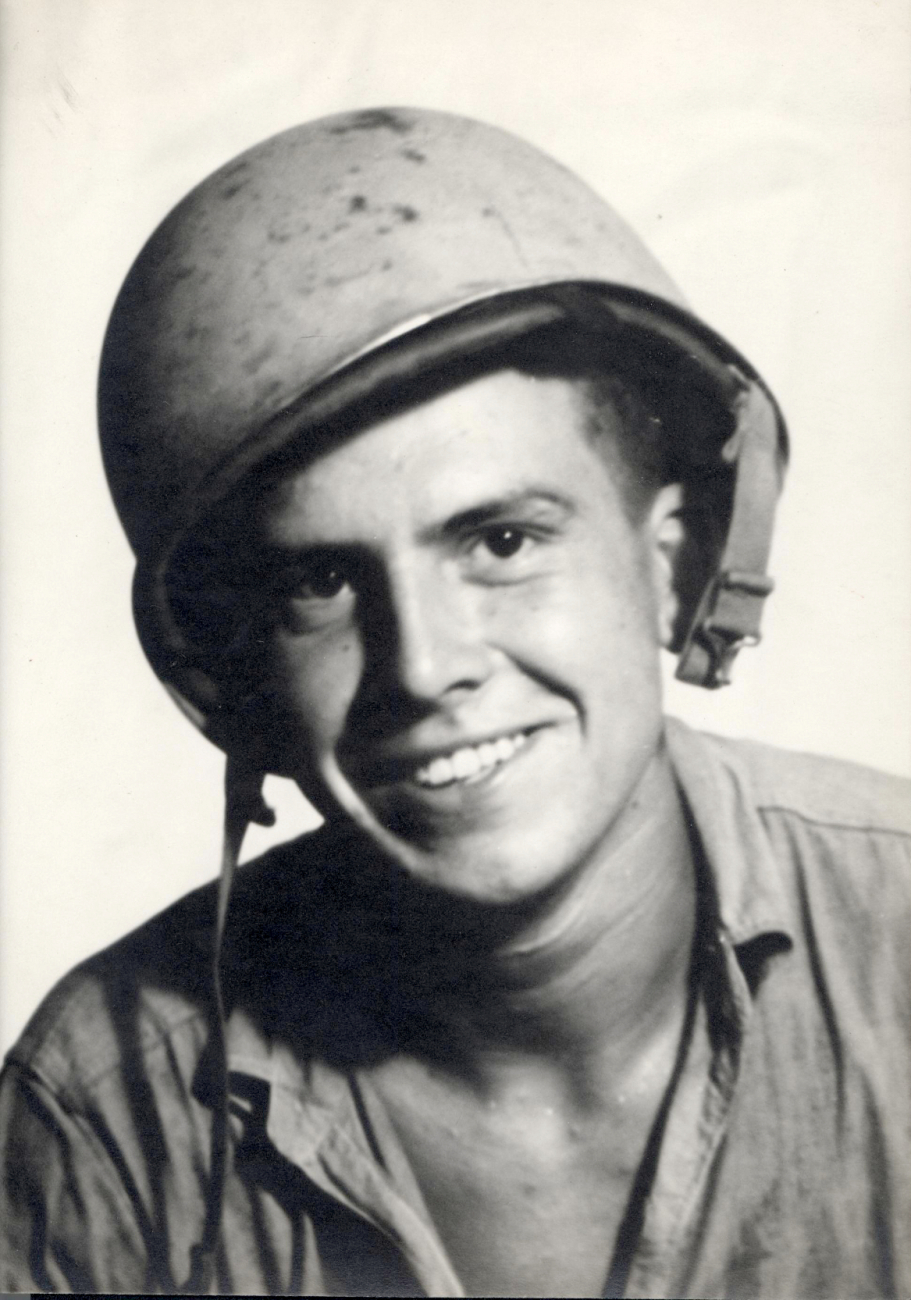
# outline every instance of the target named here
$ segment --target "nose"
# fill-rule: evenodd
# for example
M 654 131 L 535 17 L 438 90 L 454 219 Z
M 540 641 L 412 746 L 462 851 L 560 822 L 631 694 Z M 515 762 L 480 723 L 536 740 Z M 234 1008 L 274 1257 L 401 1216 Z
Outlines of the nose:
M 436 565 L 416 562 L 397 566 L 387 577 L 390 620 L 389 632 L 383 647 L 385 675 L 392 678 L 395 691 L 417 701 L 433 702 L 481 687 L 493 671 L 495 654 L 485 639 L 483 622 L 476 592 L 466 588 L 455 575 Z

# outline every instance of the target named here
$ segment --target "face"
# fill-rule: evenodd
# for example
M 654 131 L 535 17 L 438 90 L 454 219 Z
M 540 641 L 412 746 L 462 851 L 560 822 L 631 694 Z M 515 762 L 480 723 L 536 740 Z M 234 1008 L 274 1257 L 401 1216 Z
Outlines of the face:
M 530 898 L 606 851 L 636 807 L 636 792 L 656 752 L 662 723 L 657 648 L 672 620 L 671 567 L 677 536 L 675 488 L 662 489 L 646 518 L 630 522 L 605 461 L 587 433 L 583 398 L 572 382 L 500 370 L 377 423 L 277 484 L 259 505 L 258 540 L 277 591 L 263 693 L 269 703 L 270 769 L 294 776 L 310 799 L 330 818 L 341 810 L 413 876 L 458 895 L 498 903 Z

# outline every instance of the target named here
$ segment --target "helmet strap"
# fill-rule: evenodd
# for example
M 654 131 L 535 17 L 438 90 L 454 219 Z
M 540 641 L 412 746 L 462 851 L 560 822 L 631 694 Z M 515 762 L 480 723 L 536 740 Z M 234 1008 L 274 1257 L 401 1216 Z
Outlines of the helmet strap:
M 183 1291 L 192 1294 L 210 1291 L 220 1237 L 225 1185 L 230 1169 L 228 1098 L 229 1080 L 226 1027 L 226 1012 L 221 975 L 221 957 L 232 888 L 244 837 L 250 822 L 271 826 L 275 821 L 275 812 L 265 804 L 262 793 L 264 774 L 233 754 L 228 754 L 225 774 L 225 812 L 222 857 L 212 948 L 213 1054 L 217 1075 L 212 1109 L 210 1169 L 204 1226 L 201 1240 L 192 1247 L 190 1275 Z
M 713 688 L 730 684 L 733 661 L 741 647 L 758 644 L 763 603 L 775 584 L 766 572 L 771 539 L 771 524 L 780 486 L 777 456 L 779 428 L 776 410 L 762 387 L 750 380 L 734 400 L 735 428 L 722 453 L 723 459 L 737 464 L 730 523 L 718 570 L 703 593 L 677 664 L 676 678 L 692 684 Z

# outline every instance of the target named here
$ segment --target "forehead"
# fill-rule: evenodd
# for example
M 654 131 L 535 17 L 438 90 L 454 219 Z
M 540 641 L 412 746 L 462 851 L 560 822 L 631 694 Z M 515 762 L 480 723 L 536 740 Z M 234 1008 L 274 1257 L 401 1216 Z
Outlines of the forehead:
M 534 491 L 583 498 L 594 490 L 603 495 L 608 476 L 603 458 L 594 451 L 588 431 L 589 410 L 584 389 L 577 381 L 556 377 L 536 377 L 513 370 L 501 370 L 480 377 L 370 424 L 304 467 L 290 470 L 271 483 L 258 508 L 267 538 L 278 545 L 350 533 L 386 532 L 397 522 L 403 527 L 431 526 L 455 514 L 501 498 Z

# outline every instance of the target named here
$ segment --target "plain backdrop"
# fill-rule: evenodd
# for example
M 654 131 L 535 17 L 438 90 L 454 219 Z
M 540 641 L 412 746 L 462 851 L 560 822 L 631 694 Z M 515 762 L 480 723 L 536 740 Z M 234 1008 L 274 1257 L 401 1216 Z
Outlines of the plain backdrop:
M 742 656 L 735 686 L 717 695 L 672 685 L 668 708 L 698 725 L 907 772 L 911 767 L 911 289 L 911 134 L 907 93 L 911 68 L 911 6 L 903 0 L 106 0 L 7 0 L 0 4 L 0 427 L 2 431 L 2 876 L 2 1046 L 8 1045 L 41 995 L 68 967 L 215 873 L 219 847 L 222 759 L 179 715 L 149 671 L 133 634 L 128 601 L 132 561 L 106 493 L 93 427 L 96 368 L 107 314 L 129 264 L 153 227 L 192 184 L 243 148 L 298 121 L 352 107 L 410 103 L 474 115 L 525 135 L 586 177 L 637 227 L 704 317 L 748 355 L 777 393 L 791 426 L 795 451 L 772 563 L 778 580 L 761 649 Z M 270 781 L 282 839 L 306 824 L 308 812 L 294 790 Z

